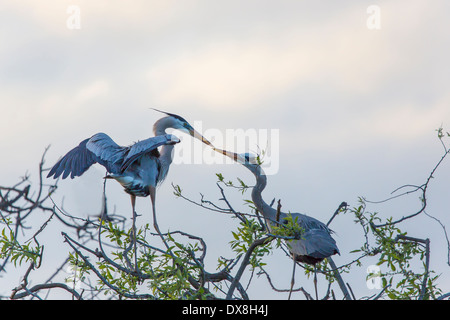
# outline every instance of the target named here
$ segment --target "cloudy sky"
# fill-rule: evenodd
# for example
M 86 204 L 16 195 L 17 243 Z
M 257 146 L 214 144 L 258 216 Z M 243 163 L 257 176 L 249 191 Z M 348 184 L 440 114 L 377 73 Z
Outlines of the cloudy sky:
M 342 200 L 356 206 L 358 195 L 373 200 L 385 199 L 396 188 L 405 184 L 422 184 L 444 151 L 434 132 L 441 125 L 450 132 L 450 77 L 448 57 L 450 52 L 450 4 L 446 0 L 334 1 L 247 1 L 165 0 L 106 1 L 5 0 L 0 3 L 0 185 L 12 185 L 27 171 L 36 179 L 36 168 L 44 149 L 51 144 L 46 159 L 48 166 L 84 139 L 98 132 L 106 132 L 121 146 L 152 136 L 152 125 L 161 115 L 148 108 L 157 108 L 181 115 L 225 148 L 233 143 L 224 139 L 226 131 L 239 129 L 280 133 L 269 152 L 276 152 L 278 169 L 270 175 L 264 198 L 281 198 L 284 210 L 306 213 L 326 221 Z M 212 201 L 221 197 L 215 186 L 217 171 L 232 179 L 238 176 L 251 184 L 254 177 L 239 165 L 178 163 L 172 166 L 166 182 L 158 191 L 159 226 L 165 230 L 183 229 L 203 237 L 210 243 L 209 254 L 213 266 L 218 256 L 228 254 L 226 247 L 235 222 L 227 217 L 200 210 L 173 197 L 170 183 L 180 184 L 187 196 L 198 199 L 200 191 Z M 66 208 L 76 215 L 94 214 L 99 210 L 103 168 L 94 166 L 80 179 L 60 182 L 58 200 L 64 196 Z M 412 236 L 432 238 L 432 268 L 442 275 L 442 286 L 450 290 L 449 268 L 446 264 L 446 241 L 436 221 L 421 216 L 416 222 L 406 225 Z M 449 185 L 450 165 L 443 163 L 430 187 L 430 213 L 449 225 Z M 349 215 L 333 221 L 341 256 L 336 258 L 336 264 L 352 261 L 356 233 L 346 232 L 353 219 Z M 289 287 L 291 264 L 285 256 L 274 254 L 269 267 L 280 287 Z M 400 217 L 417 209 L 421 205 L 415 195 L 382 208 L 385 216 Z M 122 192 L 119 185 L 111 183 L 108 187 L 111 206 L 124 215 L 130 210 L 128 196 Z M 263 280 L 248 292 L 252 298 L 286 298 L 272 292 Z M 346 280 L 366 294 L 364 271 Z M 199 147 L 189 137 L 176 132 L 183 140 L 178 149 Z M 138 199 L 138 211 L 150 213 L 149 199 Z M 265 146 L 265 140 L 247 146 L 249 152 Z M 300 275 L 296 282 L 310 289 L 312 283 Z M 379 10 L 379 20 L 374 20 L 371 4 Z M 149 214 L 142 217 L 142 223 L 151 222 Z M 235 197 L 236 206 L 242 206 L 242 198 Z

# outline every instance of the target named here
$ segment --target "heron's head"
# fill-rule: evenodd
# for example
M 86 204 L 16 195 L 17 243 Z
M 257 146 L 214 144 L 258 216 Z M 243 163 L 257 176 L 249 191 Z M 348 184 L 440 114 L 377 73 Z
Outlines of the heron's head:
M 235 153 L 213 147 L 214 150 L 222 154 L 247 167 L 248 168 L 254 168 L 252 169 L 259 167 L 261 163 L 260 164 L 259 158 L 257 155 L 249 153 Z
M 168 116 L 156 122 L 154 127 L 155 135 L 158 131 L 158 129 L 164 130 L 168 128 L 179 129 L 177 130 L 183 131 L 187 133 L 193 137 L 201 141 L 207 145 L 213 147 L 213 145 L 190 125 L 187 120 L 182 117 L 178 115 L 162 111 L 152 108 L 154 110 L 163 113 Z

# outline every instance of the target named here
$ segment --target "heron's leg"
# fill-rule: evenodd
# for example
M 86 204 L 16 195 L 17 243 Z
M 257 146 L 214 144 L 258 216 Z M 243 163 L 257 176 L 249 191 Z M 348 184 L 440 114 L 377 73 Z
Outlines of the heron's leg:
M 165 246 L 168 250 L 169 252 L 171 251 L 170 248 L 160 230 L 157 222 L 156 213 L 155 201 L 156 195 L 156 188 L 152 186 L 149 187 L 150 192 L 150 196 L 152 204 L 153 220 L 153 225 L 156 231 L 160 237 L 163 242 Z
M 292 254 L 293 266 L 292 276 L 291 281 L 291 285 L 289 293 L 288 300 L 290 300 L 293 289 L 295 282 L 295 266 L 296 268 L 295 254 Z
M 313 283 L 314 281 L 315 292 L 316 300 L 318 300 L 317 282 L 317 268 L 315 263 L 314 265 L 314 278 Z
M 152 205 L 153 223 L 153 225 L 157 233 L 161 235 L 161 233 L 158 226 L 156 215 L 156 209 L 155 205 L 156 197 L 156 188 L 151 186 L 149 187 L 150 193 L 150 197 Z
M 135 226 L 136 214 L 135 208 L 136 196 L 134 195 L 130 195 L 131 199 L 132 211 L 132 219 L 133 235 L 135 239 L 136 237 L 136 230 Z
M 132 211 L 133 211 L 132 216 L 132 238 L 134 249 L 135 265 L 136 270 L 137 268 L 137 246 L 136 244 L 137 240 L 136 223 L 136 219 L 137 215 L 135 210 L 136 196 L 134 195 L 130 195 L 131 199 Z

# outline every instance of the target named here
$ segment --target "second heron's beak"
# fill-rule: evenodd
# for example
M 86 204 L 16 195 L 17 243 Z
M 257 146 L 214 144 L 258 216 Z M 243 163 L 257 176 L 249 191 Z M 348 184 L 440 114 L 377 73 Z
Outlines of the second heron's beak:
M 242 160 L 239 154 L 234 153 L 229 151 L 224 150 L 213 147 L 211 148 L 215 149 L 213 150 L 224 155 L 230 158 L 239 163 L 243 163 L 239 160 Z
M 220 149 L 216 148 L 212 145 L 213 150 L 224 155 L 230 158 L 236 162 L 245 166 L 261 165 L 260 164 L 259 157 L 253 154 L 247 153 L 240 153 L 240 154 Z
M 213 148 L 215 148 L 214 147 L 211 142 L 210 142 L 205 138 L 198 132 L 194 129 L 195 128 L 190 127 L 188 128 L 187 128 L 190 135 L 195 138 L 201 141 L 207 145 Z

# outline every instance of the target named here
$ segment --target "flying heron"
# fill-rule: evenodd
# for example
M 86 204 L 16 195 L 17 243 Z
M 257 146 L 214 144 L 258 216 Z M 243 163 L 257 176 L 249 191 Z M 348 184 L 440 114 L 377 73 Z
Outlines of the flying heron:
M 266 186 L 267 182 L 267 178 L 263 170 L 257 160 L 256 156 L 247 153 L 239 154 L 219 149 L 213 147 L 215 151 L 219 152 L 226 156 L 243 165 L 254 174 L 256 180 L 256 184 L 253 188 L 251 194 L 253 203 L 257 209 L 264 217 L 269 228 L 283 223 L 284 224 L 288 222 L 286 218 L 291 215 L 294 222 L 295 220 L 302 229 L 301 239 L 295 240 L 288 240 L 288 248 L 294 260 L 300 262 L 312 265 L 316 271 L 316 264 L 329 257 L 335 254 L 340 254 L 335 241 L 331 236 L 331 231 L 324 223 L 312 217 L 299 213 L 289 213 L 279 212 L 264 201 L 262 197 L 262 193 Z M 314 281 L 317 296 L 316 275 Z
M 159 232 L 156 220 L 155 205 L 156 187 L 166 178 L 172 159 L 172 152 L 175 144 L 181 141 L 173 134 L 166 134 L 166 129 L 171 128 L 186 132 L 195 138 L 208 145 L 212 144 L 193 128 L 185 119 L 178 115 L 154 109 L 167 115 L 160 119 L 154 124 L 153 129 L 155 136 L 135 143 L 129 147 L 118 146 L 106 133 L 98 133 L 89 138 L 84 140 L 76 147 L 70 151 L 52 167 L 47 177 L 57 178 L 62 175 L 62 179 L 80 176 L 93 164 L 98 163 L 106 168 L 107 174 L 105 178 L 114 179 L 119 182 L 130 196 L 134 219 L 135 215 L 135 205 L 136 197 L 146 197 L 150 195 L 155 229 Z

